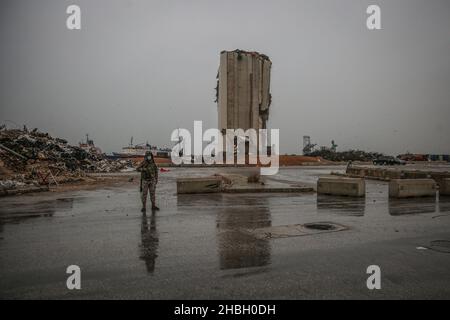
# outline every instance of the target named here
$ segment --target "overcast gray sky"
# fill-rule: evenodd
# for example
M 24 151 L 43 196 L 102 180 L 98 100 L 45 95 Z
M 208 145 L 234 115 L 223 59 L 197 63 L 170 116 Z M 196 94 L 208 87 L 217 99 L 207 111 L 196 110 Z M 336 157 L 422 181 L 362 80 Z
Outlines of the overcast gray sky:
M 220 51 L 237 49 L 255 50 L 268 55 L 273 62 L 271 90 L 273 99 L 268 127 L 280 129 L 280 149 L 282 153 L 301 153 L 302 135 L 311 135 L 312 142 L 327 146 L 333 138 L 342 150 L 352 148 L 396 154 L 408 151 L 420 153 L 450 153 L 450 0 L 373 0 L 217 1 L 71 0 L 2 0 L 0 14 L 0 122 L 12 127 L 12 122 L 38 128 L 77 144 L 87 132 L 104 151 L 116 151 L 128 143 L 131 136 L 138 142 L 171 146 L 170 133 L 179 126 L 192 130 L 194 120 L 204 120 L 204 128 L 217 127 L 217 109 L 214 90 Z M 82 13 L 82 30 L 71 31 L 66 28 L 66 7 L 71 4 L 80 5 Z M 366 28 L 366 9 L 369 4 L 378 4 L 381 8 L 382 30 L 370 31 Z

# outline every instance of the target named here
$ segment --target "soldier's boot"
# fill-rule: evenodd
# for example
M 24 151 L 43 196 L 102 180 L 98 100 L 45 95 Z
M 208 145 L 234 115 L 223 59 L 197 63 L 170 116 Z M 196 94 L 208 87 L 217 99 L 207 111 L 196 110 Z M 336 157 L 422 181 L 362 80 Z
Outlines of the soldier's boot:
M 154 211 L 156 211 L 160 210 L 156 205 L 156 200 L 155 193 L 154 189 L 152 189 L 150 195 L 152 206 L 152 210 Z

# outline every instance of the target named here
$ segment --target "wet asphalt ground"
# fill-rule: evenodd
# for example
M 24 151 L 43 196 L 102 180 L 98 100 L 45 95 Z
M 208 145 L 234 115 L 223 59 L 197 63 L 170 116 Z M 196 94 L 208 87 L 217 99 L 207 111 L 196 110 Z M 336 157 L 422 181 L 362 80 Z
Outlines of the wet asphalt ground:
M 352 298 L 373 299 L 450 298 L 450 198 L 394 200 L 388 199 L 388 186 L 386 182 L 366 181 L 366 199 L 356 199 L 306 194 L 240 194 L 176 195 L 176 178 L 181 176 L 206 175 L 227 169 L 193 169 L 172 169 L 161 174 L 157 194 L 161 211 L 144 215 L 140 211 L 138 187 L 136 180 L 122 186 L 86 191 L 56 192 L 0 198 L 0 298 L 75 299 L 306 299 L 345 299 Z M 311 222 L 331 222 L 347 227 L 343 231 L 279 238 L 255 236 L 247 230 L 304 224 Z M 283 168 L 275 178 L 281 181 L 314 183 L 319 175 L 344 170 L 344 167 Z M 66 267 L 77 264 L 81 269 L 81 290 L 68 290 L 66 286 Z M 369 290 L 366 285 L 368 265 L 378 265 L 381 269 L 381 290 Z

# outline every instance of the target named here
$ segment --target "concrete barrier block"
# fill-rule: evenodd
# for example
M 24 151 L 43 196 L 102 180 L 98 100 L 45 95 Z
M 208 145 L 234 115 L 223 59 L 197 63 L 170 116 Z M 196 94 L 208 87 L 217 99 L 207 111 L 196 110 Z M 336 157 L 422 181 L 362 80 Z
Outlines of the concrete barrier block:
M 406 179 L 429 179 L 430 177 L 429 172 L 423 171 L 405 171 L 403 177 Z
M 389 196 L 393 198 L 423 197 L 426 196 L 435 196 L 437 188 L 435 181 L 432 179 L 392 179 L 389 184 Z
M 365 197 L 365 180 L 361 178 L 334 177 L 333 177 L 319 177 L 317 184 L 317 193 L 320 194 L 337 195 L 342 196 Z
M 385 177 L 387 179 L 391 180 L 396 179 L 400 179 L 403 173 L 402 171 L 392 170 L 386 170 Z
M 361 176 L 361 177 L 366 175 L 366 171 L 367 169 L 359 167 L 351 167 L 351 166 L 347 168 L 346 173 L 347 174 L 355 176 Z
M 445 187 L 446 186 L 442 187 L 445 183 L 445 179 L 450 179 L 450 173 L 448 172 L 430 172 L 431 179 L 435 180 L 440 189 L 445 188 Z
M 195 178 L 181 178 L 177 179 L 177 194 L 185 194 L 206 193 L 214 193 L 222 191 L 222 177 L 197 177 Z
M 441 180 L 443 181 L 441 182 L 439 191 L 440 195 L 443 195 L 450 196 L 450 178 L 446 178 Z

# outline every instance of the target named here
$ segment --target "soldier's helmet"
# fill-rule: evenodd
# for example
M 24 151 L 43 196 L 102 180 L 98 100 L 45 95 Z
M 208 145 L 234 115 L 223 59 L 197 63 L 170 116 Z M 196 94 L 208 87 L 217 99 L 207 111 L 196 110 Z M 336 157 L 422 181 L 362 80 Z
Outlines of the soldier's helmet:
M 153 155 L 151 151 L 147 151 L 145 154 L 144 158 L 147 160 L 148 160 L 152 159 Z

